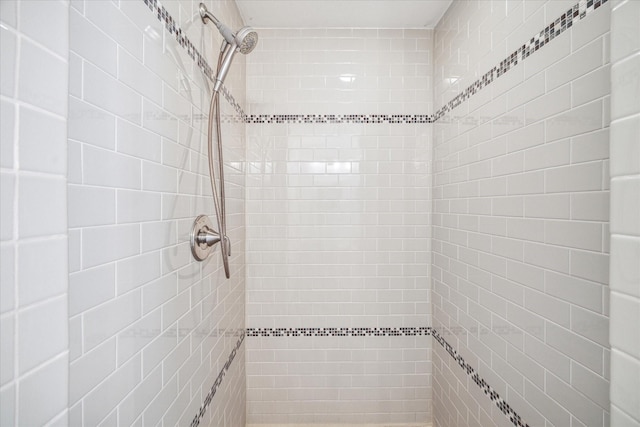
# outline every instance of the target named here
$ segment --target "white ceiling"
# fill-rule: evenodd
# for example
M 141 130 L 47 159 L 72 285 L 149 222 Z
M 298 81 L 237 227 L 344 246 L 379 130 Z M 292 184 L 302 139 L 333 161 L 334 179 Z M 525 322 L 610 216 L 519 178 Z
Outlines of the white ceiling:
M 434 28 L 453 0 L 235 0 L 238 6 L 246 24 L 254 27 L 277 28 L 316 28 L 339 27 L 374 28 Z

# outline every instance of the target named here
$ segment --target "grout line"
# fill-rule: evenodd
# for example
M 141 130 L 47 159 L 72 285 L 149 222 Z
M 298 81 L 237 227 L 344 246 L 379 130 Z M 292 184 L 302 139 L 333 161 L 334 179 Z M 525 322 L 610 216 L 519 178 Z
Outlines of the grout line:
M 431 327 L 328 327 L 320 328 L 246 328 L 246 335 L 250 337 L 296 337 L 343 336 L 347 337 L 362 336 L 432 336 L 467 374 L 471 379 L 511 422 L 515 427 L 530 427 L 515 411 L 478 373 L 441 335 L 435 328 Z M 195 427 L 199 424 L 192 423 L 191 427 Z

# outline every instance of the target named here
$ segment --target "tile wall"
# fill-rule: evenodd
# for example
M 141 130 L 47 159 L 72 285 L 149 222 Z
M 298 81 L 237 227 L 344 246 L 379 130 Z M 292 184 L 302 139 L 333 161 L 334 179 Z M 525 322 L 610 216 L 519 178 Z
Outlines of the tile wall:
M 367 423 L 423 423 L 431 419 L 430 338 L 425 335 L 375 335 L 375 328 L 423 327 L 429 325 L 429 256 L 431 123 L 365 123 L 375 114 L 425 115 L 431 108 L 431 30 L 260 29 L 260 43 L 247 62 L 247 97 L 249 106 L 247 192 L 247 325 L 249 331 L 265 328 L 292 328 L 303 333 L 291 335 L 270 332 L 247 337 L 247 420 L 248 424 Z M 252 116 L 303 115 L 308 123 L 260 123 Z M 350 118 L 323 122 L 322 115 L 355 115 Z M 343 329 L 364 328 L 372 333 L 354 336 Z
M 580 8 L 569 29 L 556 34 L 540 49 L 445 114 L 434 124 L 433 229 L 433 332 L 445 340 L 433 350 L 434 422 L 437 426 L 505 425 L 609 426 L 609 267 L 609 44 L 610 3 L 580 2 Z M 434 40 L 436 109 L 477 80 L 577 3 L 562 1 L 518 1 L 472 2 L 458 1 L 453 4 L 435 30 Z
M 0 4 L 0 40 L 2 54 L 0 78 L 0 252 L 0 426 L 67 425 L 67 398 L 68 368 L 67 299 L 68 284 L 67 263 L 67 152 L 68 23 L 69 1 L 36 1 L 22 2 L 3 0 Z
M 640 103 L 640 25 L 640 2 L 627 0 L 613 3 L 611 22 L 611 144 L 610 148 L 611 162 L 611 269 L 610 273 L 611 307 L 610 339 L 611 345 L 611 426 L 640 426 L 640 333 L 637 327 L 640 323 L 640 215 Z
M 69 199 L 69 329 L 70 333 L 69 426 L 188 425 L 241 426 L 244 422 L 244 213 L 244 129 L 230 103 L 221 99 L 225 145 L 229 235 L 232 241 L 231 280 L 224 279 L 218 250 L 206 262 L 198 263 L 190 256 L 189 227 L 198 214 L 214 215 L 206 161 L 206 127 L 211 84 L 197 63 L 199 51 L 210 66 L 216 65 L 220 39 L 215 27 L 204 26 L 198 14 L 198 1 L 72 1 L 70 11 L 68 195 Z M 226 84 L 239 102 L 244 102 L 244 58 L 238 54 Z M 234 1 L 206 2 L 211 10 L 234 29 L 242 25 Z

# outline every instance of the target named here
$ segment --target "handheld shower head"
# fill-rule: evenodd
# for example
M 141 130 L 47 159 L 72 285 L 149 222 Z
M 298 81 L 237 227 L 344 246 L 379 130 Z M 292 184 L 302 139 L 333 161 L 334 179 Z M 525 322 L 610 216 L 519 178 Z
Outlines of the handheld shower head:
M 208 19 L 209 20 L 214 23 L 223 37 L 226 43 L 232 45 L 237 45 L 239 51 L 243 54 L 247 54 L 253 50 L 257 44 L 258 38 L 258 34 L 250 27 L 244 27 L 234 33 L 223 23 L 219 20 L 210 12 L 208 10 L 205 4 L 201 3 L 199 5 L 199 11 L 202 21 L 206 24 Z M 223 43 L 223 49 L 225 47 Z
M 202 21 L 206 24 L 209 19 L 218 29 L 224 39 L 221 49 L 221 55 L 224 55 L 218 70 L 214 87 L 214 91 L 218 91 L 224 80 L 229 70 L 233 57 L 237 51 L 243 54 L 248 54 L 255 48 L 258 42 L 258 34 L 250 27 L 244 27 L 234 33 L 211 13 L 203 3 L 199 3 L 199 11 Z
M 238 30 L 235 36 L 235 41 L 238 46 L 238 50 L 243 54 L 247 54 L 251 52 L 256 46 L 258 42 L 258 33 L 251 28 L 247 26 L 242 28 Z

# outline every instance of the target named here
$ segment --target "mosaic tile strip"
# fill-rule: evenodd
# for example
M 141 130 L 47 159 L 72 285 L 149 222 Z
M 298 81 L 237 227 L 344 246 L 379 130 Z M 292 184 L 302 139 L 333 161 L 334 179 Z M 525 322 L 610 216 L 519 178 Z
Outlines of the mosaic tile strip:
M 473 381 L 491 400 L 500 410 L 504 415 L 508 417 L 512 424 L 517 427 L 530 427 L 506 402 L 483 378 L 481 378 L 474 368 L 464 360 L 464 359 L 438 332 L 435 328 L 429 328 L 432 336 L 447 352 L 466 373 Z
M 230 353 L 228 358 L 213 384 L 198 412 L 191 422 L 190 426 L 195 427 L 199 426 L 201 420 L 209 406 L 212 400 L 219 388 L 225 376 L 236 356 L 237 352 L 241 346 L 245 338 L 245 331 L 242 330 L 234 348 Z
M 330 114 L 299 114 L 295 115 L 277 114 L 247 115 L 228 89 L 223 85 L 221 91 L 224 97 L 234 109 L 241 119 L 232 121 L 240 121 L 249 124 L 335 124 L 346 123 L 369 124 L 400 124 L 433 123 L 437 121 L 475 94 L 547 44 L 568 29 L 607 2 L 609 0 L 581 0 L 575 5 L 569 9 L 540 32 L 452 99 L 432 115 L 417 115 L 407 114 L 403 115 L 367 114 L 336 115 Z M 202 71 L 212 82 L 215 78 L 214 71 L 164 7 L 160 4 L 159 0 L 142 0 L 164 25 L 170 35 L 174 36 L 179 45 L 183 47 Z
M 364 124 L 407 124 L 430 123 L 434 123 L 434 116 L 430 115 L 396 114 L 391 115 L 383 114 L 345 114 L 343 115 L 331 114 L 261 114 L 259 115 L 249 115 L 245 117 L 245 122 L 253 124 L 341 124 L 345 123 Z
M 247 336 L 254 337 L 313 337 L 336 336 L 347 336 L 351 337 L 366 336 L 429 336 L 430 327 L 359 327 L 342 327 L 338 328 L 328 327 L 326 328 L 247 328 Z
M 499 394 L 496 390 L 491 387 L 477 372 L 442 336 L 437 330 L 431 327 L 365 327 L 359 328 L 343 327 L 341 328 L 247 328 L 246 333 L 247 337 L 308 337 L 343 336 L 347 337 L 366 336 L 431 336 L 441 345 L 460 367 L 510 421 L 515 427 L 530 427 Z
M 438 120 L 485 87 L 517 65 L 517 64 L 530 56 L 558 36 L 570 28 L 577 22 L 581 20 L 607 2 L 609 0 L 580 0 L 579 3 L 570 8 L 554 21 L 501 62 L 452 99 L 434 114 L 434 122 Z
M 178 25 L 176 21 L 162 5 L 159 0 L 142 0 L 145 4 L 163 25 L 170 35 L 174 37 L 177 43 L 184 48 L 191 59 L 196 63 L 198 67 L 209 80 L 215 82 L 215 71 L 208 63 L 205 58 L 198 50 L 195 46 L 187 37 L 185 33 Z M 221 88 L 221 92 L 224 97 L 244 121 L 246 116 L 242 108 L 232 95 L 228 89 L 223 85 Z

